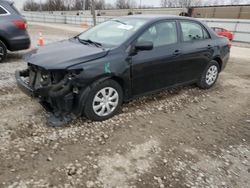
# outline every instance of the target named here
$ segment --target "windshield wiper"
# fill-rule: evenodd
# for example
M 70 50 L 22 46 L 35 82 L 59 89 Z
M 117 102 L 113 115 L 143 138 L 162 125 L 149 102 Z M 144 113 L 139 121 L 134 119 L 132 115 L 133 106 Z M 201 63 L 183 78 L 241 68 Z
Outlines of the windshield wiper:
M 86 44 L 93 44 L 97 47 L 102 47 L 102 44 L 98 42 L 93 41 L 89 39 L 80 39 L 78 36 L 79 41 Z

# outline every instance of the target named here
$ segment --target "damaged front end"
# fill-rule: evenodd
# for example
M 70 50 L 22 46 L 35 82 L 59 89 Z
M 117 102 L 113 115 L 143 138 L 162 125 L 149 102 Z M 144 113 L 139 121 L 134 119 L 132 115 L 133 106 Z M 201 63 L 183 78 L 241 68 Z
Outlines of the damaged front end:
M 84 87 L 76 81 L 80 74 L 81 74 L 82 70 L 74 70 L 70 71 L 64 70 L 53 70 L 49 71 L 35 65 L 28 64 L 28 69 L 21 71 L 16 71 L 16 77 L 17 83 L 19 87 L 23 92 L 32 97 L 39 99 L 40 103 L 45 109 L 53 114 L 49 119 L 49 123 L 55 126 L 59 126 L 67 123 L 81 115 L 81 110 L 79 105 L 82 101 L 82 97 L 80 96 L 80 92 Z

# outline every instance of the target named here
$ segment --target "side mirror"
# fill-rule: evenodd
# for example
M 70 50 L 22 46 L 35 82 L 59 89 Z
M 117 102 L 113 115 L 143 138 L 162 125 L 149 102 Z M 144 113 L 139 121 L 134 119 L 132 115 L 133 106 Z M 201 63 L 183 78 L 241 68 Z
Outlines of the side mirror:
M 140 51 L 148 51 L 153 49 L 153 43 L 149 41 L 140 41 L 142 42 L 137 42 L 135 46 L 135 50 Z

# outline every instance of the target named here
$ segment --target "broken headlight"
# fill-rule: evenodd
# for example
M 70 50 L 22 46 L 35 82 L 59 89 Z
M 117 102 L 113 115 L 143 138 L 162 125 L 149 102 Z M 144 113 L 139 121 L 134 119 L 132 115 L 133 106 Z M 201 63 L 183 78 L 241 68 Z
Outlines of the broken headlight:
M 69 73 L 67 75 L 69 80 L 71 80 L 79 75 L 82 71 L 82 69 L 78 69 L 74 70 L 70 70 L 66 71 Z
M 51 77 L 49 73 L 47 72 L 40 72 L 40 74 L 39 76 L 39 72 L 37 76 L 41 77 L 40 78 L 40 82 L 41 86 L 46 86 L 51 83 Z

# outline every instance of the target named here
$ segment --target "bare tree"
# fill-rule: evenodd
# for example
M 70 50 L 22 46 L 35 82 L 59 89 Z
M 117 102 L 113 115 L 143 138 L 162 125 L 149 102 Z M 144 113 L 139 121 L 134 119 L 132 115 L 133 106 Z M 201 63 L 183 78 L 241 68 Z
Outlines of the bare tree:
M 83 8 L 83 1 L 81 0 L 75 0 L 74 4 L 72 8 L 72 10 L 82 10 Z
M 109 3 L 105 3 L 105 9 L 115 9 L 115 6 L 113 4 Z
M 177 7 L 179 5 L 178 2 L 179 1 L 173 0 L 161 0 L 161 6 L 164 7 Z
M 61 11 L 65 10 L 64 2 L 61 0 L 53 0 L 54 6 L 54 10 L 58 10 Z
M 129 4 L 130 8 L 137 8 L 137 4 L 135 0 L 129 0 Z
M 179 0 L 178 2 L 180 7 L 190 7 L 192 2 L 191 0 Z
M 71 10 L 72 8 L 73 6 L 74 8 L 75 0 L 63 0 L 66 10 Z
M 84 4 L 85 2 L 85 10 L 90 10 L 91 8 L 91 0 L 85 0 Z
M 182 7 L 186 7 L 199 6 L 203 6 L 205 1 L 203 0 L 179 0 L 179 6 Z
M 240 0 L 230 0 L 230 5 L 235 5 L 240 4 Z
M 26 11 L 38 11 L 40 9 L 40 5 L 33 0 L 27 0 L 24 4 L 23 9 Z
M 91 0 L 46 0 L 45 2 L 41 4 L 41 10 L 43 11 L 55 11 L 74 10 L 90 10 L 91 8 Z M 24 10 L 35 11 L 36 11 L 40 10 L 40 4 L 35 2 L 37 1 L 35 0 L 26 0 L 25 4 L 24 5 Z M 98 8 L 102 10 L 105 6 L 105 1 L 103 0 L 96 0 Z
M 97 10 L 101 10 L 105 9 L 105 0 L 96 0 L 95 5 Z
M 126 0 L 117 0 L 116 3 L 116 7 L 119 9 L 125 9 L 129 8 Z
M 41 6 L 43 11 L 62 11 L 66 10 L 66 5 L 65 7 L 64 1 L 60 0 L 47 0 L 46 2 L 41 5 L 43 6 Z
M 116 3 L 116 8 L 121 9 L 126 9 L 135 8 L 136 6 L 136 2 L 133 0 L 117 0 Z

